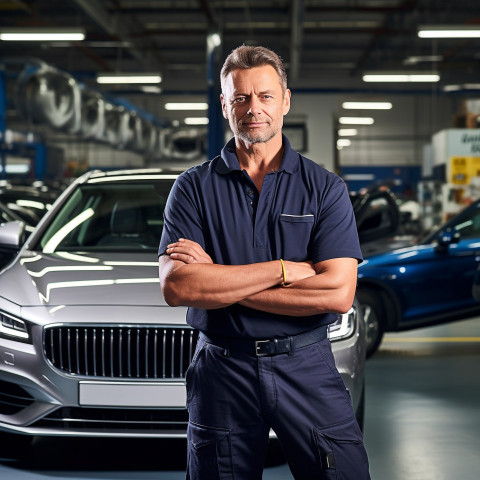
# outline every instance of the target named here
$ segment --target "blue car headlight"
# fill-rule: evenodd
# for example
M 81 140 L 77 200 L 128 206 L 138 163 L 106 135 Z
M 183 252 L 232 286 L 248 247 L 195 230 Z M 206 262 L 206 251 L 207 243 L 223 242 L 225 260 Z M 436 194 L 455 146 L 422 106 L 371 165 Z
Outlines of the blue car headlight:
M 0 338 L 28 343 L 31 343 L 31 339 L 30 330 L 28 323 L 23 320 L 11 315 L 4 312 L 0 312 Z
M 344 339 L 351 337 L 354 333 L 357 319 L 357 311 L 355 307 L 352 307 L 347 313 L 338 315 L 338 320 L 328 326 L 328 335 L 331 341 L 336 341 Z

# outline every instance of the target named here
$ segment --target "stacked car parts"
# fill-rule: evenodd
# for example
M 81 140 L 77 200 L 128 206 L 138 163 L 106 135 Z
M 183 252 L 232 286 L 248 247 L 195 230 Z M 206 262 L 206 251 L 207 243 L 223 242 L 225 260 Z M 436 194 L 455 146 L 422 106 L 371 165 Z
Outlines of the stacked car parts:
M 25 67 L 18 78 L 16 89 L 16 106 L 23 117 L 31 124 L 40 124 L 61 132 L 78 135 L 86 139 L 108 144 L 118 149 L 130 150 L 154 158 L 164 157 L 179 160 L 191 160 L 201 156 L 202 149 L 198 147 L 204 144 L 205 129 L 195 129 L 181 130 L 173 128 L 163 128 L 161 122 L 137 111 L 131 106 L 122 101 L 106 97 L 102 93 L 80 84 L 69 74 L 39 62 Z

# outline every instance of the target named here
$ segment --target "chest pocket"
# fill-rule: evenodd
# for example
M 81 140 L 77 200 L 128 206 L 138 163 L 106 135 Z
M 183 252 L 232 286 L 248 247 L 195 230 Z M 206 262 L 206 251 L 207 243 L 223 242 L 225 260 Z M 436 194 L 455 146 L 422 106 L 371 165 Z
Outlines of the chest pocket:
M 312 231 L 314 224 L 314 214 L 280 214 L 279 221 L 279 227 L 280 247 L 282 258 L 293 261 L 302 261 L 308 258 L 308 248 Z

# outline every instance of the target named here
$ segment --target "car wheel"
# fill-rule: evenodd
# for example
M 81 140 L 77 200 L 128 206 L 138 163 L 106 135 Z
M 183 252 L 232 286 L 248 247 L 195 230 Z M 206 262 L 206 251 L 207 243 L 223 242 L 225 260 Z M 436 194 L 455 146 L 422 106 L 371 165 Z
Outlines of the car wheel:
M 366 357 L 369 358 L 376 352 L 382 340 L 384 333 L 384 326 L 381 319 L 384 318 L 384 309 L 380 299 L 372 290 L 359 288 L 357 291 L 357 295 L 365 323 L 366 329 Z
M 359 403 L 355 412 L 355 415 L 356 419 L 361 431 L 363 432 L 364 425 L 365 407 L 365 381 L 362 387 L 362 391 Z

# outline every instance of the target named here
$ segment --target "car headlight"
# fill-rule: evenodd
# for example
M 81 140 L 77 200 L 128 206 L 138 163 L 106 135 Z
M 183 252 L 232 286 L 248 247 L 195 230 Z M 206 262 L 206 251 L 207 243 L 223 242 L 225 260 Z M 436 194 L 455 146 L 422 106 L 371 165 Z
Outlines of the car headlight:
M 357 319 L 357 311 L 355 307 L 352 307 L 347 313 L 343 314 L 339 314 L 337 321 L 333 323 L 328 326 L 328 335 L 331 341 L 336 341 L 348 338 L 353 335 L 355 331 L 355 327 Z
M 30 330 L 28 323 L 23 320 L 6 313 L 0 311 L 0 337 L 6 339 L 28 343 L 31 343 Z

